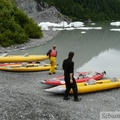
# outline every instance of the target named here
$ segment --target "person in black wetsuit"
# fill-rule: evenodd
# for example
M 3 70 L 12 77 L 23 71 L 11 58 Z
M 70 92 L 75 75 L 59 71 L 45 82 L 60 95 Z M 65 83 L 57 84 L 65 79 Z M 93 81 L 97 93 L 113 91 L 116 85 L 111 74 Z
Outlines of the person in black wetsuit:
M 80 98 L 79 100 L 78 97 L 78 92 L 77 94 L 78 91 L 76 83 L 74 76 L 74 61 L 73 63 L 72 59 L 74 55 L 74 52 L 69 52 L 68 57 L 68 58 L 63 61 L 62 67 L 64 71 L 64 77 L 66 88 L 65 95 L 64 93 L 64 98 L 62 99 L 67 100 L 69 100 L 69 97 L 68 96 L 71 89 L 73 90 L 74 96 L 74 101 L 78 101 L 82 99 Z

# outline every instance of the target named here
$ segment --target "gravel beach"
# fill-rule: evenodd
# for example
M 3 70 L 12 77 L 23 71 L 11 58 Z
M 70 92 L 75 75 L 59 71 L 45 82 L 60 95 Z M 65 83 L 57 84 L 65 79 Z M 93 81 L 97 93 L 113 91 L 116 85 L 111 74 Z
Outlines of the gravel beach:
M 109 111 L 107 112 L 114 111 L 120 111 L 120 94 L 119 96 L 120 89 L 116 89 L 99 92 L 92 93 L 79 95 L 82 99 L 81 101 L 77 102 L 73 101 L 73 95 L 70 95 L 70 100 L 66 101 L 63 100 L 63 95 L 54 94 L 50 93 L 44 92 L 44 89 L 51 87 L 51 86 L 43 84 L 40 83 L 41 80 L 48 79 L 54 77 L 58 75 L 63 75 L 63 71 L 61 70 L 57 70 L 57 73 L 54 75 L 48 75 L 48 71 L 42 72 L 12 72 L 0 71 L 0 78 L 1 76 L 0 85 L 0 120 L 103 120 L 101 119 L 100 118 L 100 113 L 102 112 Z

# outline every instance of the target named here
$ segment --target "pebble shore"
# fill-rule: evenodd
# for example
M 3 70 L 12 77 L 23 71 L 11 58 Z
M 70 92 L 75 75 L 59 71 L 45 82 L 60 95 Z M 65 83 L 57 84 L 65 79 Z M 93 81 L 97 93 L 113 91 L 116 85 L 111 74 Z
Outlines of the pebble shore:
M 12 51 L 22 50 L 35 47 L 45 44 L 49 41 L 53 39 L 58 33 L 58 31 L 55 31 L 49 30 L 47 31 L 43 31 L 43 37 L 40 39 L 31 39 L 26 43 L 18 45 L 14 45 L 9 47 L 0 47 L 0 53 L 6 53 L 7 52 L 8 53 Z
M 48 93 L 44 91 L 47 88 L 53 87 L 51 86 L 43 84 L 40 83 L 40 81 L 45 79 L 49 79 L 58 75 L 63 75 L 63 71 L 61 70 L 57 70 L 57 73 L 53 75 L 48 75 L 48 71 L 44 72 L 12 72 L 0 71 L 0 79 L 1 77 L 0 84 L 0 120 L 103 120 L 99 118 L 102 112 L 109 111 L 107 112 L 114 111 L 120 111 L 120 94 L 119 96 L 120 89 L 116 89 L 98 92 L 78 95 L 80 96 L 78 97 L 82 98 L 82 100 L 78 102 L 73 101 L 73 95 L 70 95 L 70 100 L 67 101 L 63 100 L 63 95 Z

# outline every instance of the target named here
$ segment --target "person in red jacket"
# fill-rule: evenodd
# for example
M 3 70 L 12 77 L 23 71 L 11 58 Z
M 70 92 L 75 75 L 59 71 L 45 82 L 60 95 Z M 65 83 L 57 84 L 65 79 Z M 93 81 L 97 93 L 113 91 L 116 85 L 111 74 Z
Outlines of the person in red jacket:
M 56 72 L 55 65 L 56 67 L 56 60 L 57 54 L 56 45 L 53 45 L 52 49 L 49 50 L 46 55 L 49 56 L 50 64 L 51 64 L 51 68 L 49 72 L 50 75 L 53 74 L 57 73 Z

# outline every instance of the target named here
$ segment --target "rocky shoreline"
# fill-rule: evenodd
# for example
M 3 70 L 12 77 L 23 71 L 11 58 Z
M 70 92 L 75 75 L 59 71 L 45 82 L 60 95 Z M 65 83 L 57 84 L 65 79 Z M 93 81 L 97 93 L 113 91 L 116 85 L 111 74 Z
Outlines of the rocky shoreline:
M 49 41 L 53 39 L 58 33 L 58 31 L 55 31 L 49 30 L 47 31 L 43 31 L 43 38 L 39 39 L 31 39 L 26 43 L 18 45 L 14 45 L 9 47 L 4 48 L 6 47 L 0 47 L 0 53 L 8 53 L 13 51 L 22 50 L 35 47 L 45 44 Z
M 111 90 L 92 93 L 84 94 L 79 95 L 79 97 L 83 99 L 79 102 L 74 102 L 73 99 L 73 95 L 70 96 L 70 100 L 67 101 L 63 100 L 63 95 L 57 94 L 48 93 L 44 91 L 47 88 L 53 87 L 44 84 L 40 84 L 41 80 L 49 79 L 56 76 L 61 75 L 63 75 L 63 71 L 57 70 L 56 74 L 52 75 L 48 75 L 48 71 L 44 72 L 12 72 L 0 71 L 0 78 L 1 76 L 0 85 L 0 120 L 96 120 L 100 119 L 100 114 L 101 114 L 107 111 L 109 112 L 112 111 L 120 111 L 120 105 L 119 101 L 120 97 L 119 94 L 120 90 L 119 89 L 115 89 Z

